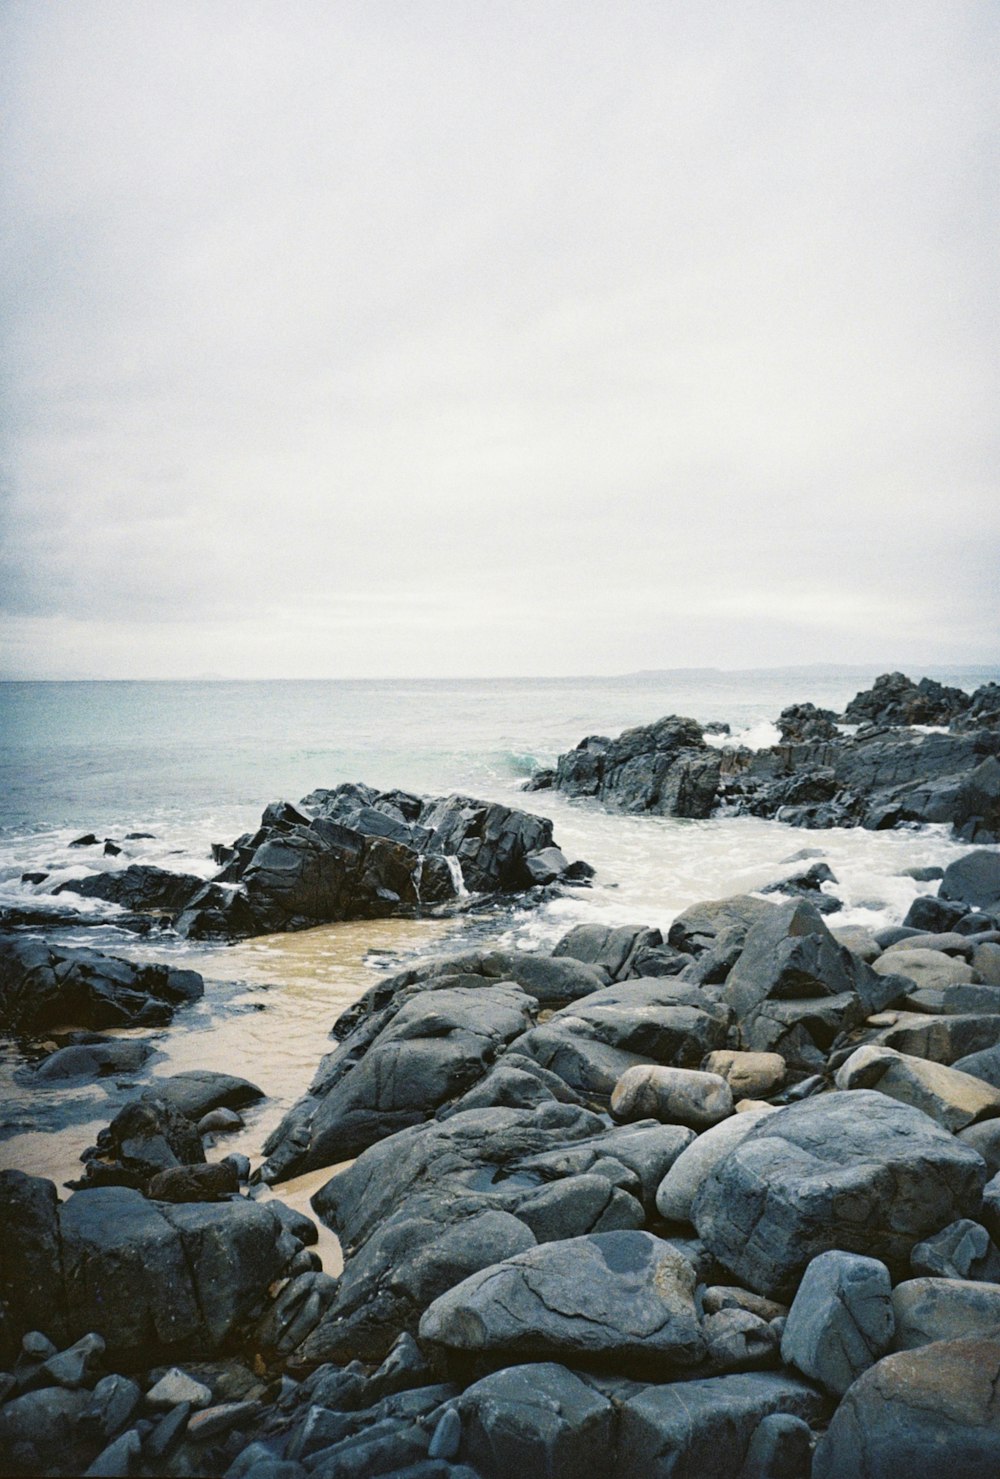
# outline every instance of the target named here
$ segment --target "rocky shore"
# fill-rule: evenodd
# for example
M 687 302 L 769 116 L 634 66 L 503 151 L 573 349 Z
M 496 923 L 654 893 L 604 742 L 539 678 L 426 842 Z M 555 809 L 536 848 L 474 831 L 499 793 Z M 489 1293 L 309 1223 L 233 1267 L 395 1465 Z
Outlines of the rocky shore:
M 189 1475 L 255 1479 L 475 1479 L 669 1476 L 673 1479 L 876 1479 L 910 1473 L 994 1479 L 1000 1461 L 1000 852 L 979 844 L 946 867 L 921 869 L 920 892 L 902 921 L 875 934 L 838 923 L 817 861 L 776 892 L 709 900 L 685 910 L 669 927 L 577 925 L 549 952 L 482 946 L 387 974 L 331 1024 L 332 1047 L 253 1163 L 224 1144 L 262 1090 L 237 1075 L 195 1070 L 157 1078 L 111 1117 L 66 1188 L 22 1170 L 0 1171 L 0 1470 L 14 1474 Z M 136 927 L 224 938 L 504 897 L 587 881 L 588 867 L 567 862 L 544 819 L 460 797 L 432 800 L 344 785 L 267 808 L 259 831 L 219 850 L 213 882 L 129 867 L 93 876 Z M 889 675 L 837 717 L 803 704 L 784 712 L 778 751 L 729 755 L 704 743 L 702 726 L 675 718 L 563 755 L 551 783 L 630 811 L 696 816 L 719 804 L 793 807 L 789 820 L 821 827 L 859 806 L 863 825 L 948 819 L 976 845 L 995 827 L 1000 725 L 994 688 L 970 696 Z M 51 1085 L 142 1069 L 144 1042 L 115 1032 L 187 1011 L 206 988 L 200 975 L 41 938 L 27 925 L 0 938 L 0 1026 L 19 1041 L 48 1039 L 28 1073 Z M 307 1172 L 319 1179 L 308 1218 L 281 1201 L 284 1185 Z M 344 1267 L 322 1267 L 319 1223 L 338 1237 Z M 824 771 L 870 778 L 822 795 Z M 814 799 L 776 801 L 811 776 Z M 973 793 L 981 809 L 958 820 Z
M 700 722 L 675 715 L 625 732 L 616 739 L 588 735 L 575 749 L 560 756 L 555 768 L 538 771 L 527 784 L 527 790 L 555 789 L 623 812 L 702 819 L 717 814 L 764 816 L 811 829 L 853 825 L 878 830 L 910 823 L 949 823 L 961 840 L 983 844 L 1000 842 L 1000 684 L 986 684 L 971 695 L 924 678 L 918 684 L 896 672 L 877 679 L 872 689 L 858 694 L 840 716 L 809 704 L 793 704 L 778 717 L 781 743 L 762 751 L 711 746 Z

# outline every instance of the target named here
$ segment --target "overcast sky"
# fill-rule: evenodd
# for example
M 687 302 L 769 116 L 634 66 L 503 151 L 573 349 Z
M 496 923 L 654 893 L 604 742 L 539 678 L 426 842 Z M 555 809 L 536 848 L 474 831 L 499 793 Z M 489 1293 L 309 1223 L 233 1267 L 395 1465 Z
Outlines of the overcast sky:
M 1000 490 L 997 485 L 997 6 L 963 0 L 654 0 L 5 0 L 2 15 L 5 393 L 2 593 L 6 676 L 422 676 L 595 673 L 707 664 L 994 662 L 1000 653 Z

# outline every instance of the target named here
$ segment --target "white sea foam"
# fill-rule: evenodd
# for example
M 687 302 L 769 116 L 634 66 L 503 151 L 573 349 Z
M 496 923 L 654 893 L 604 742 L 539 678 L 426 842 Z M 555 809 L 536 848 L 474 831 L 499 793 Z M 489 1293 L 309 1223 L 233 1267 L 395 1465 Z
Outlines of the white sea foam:
M 776 724 L 768 720 L 762 720 L 730 733 L 715 734 L 706 732 L 702 737 L 707 745 L 718 749 L 743 748 L 756 751 L 770 748 L 781 743 L 781 734 Z

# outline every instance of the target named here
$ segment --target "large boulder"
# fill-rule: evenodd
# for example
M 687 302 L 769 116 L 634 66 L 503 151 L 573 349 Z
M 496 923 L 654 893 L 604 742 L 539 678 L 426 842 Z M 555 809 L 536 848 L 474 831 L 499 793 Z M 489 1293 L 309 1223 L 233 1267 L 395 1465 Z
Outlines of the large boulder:
M 1000 903 L 1000 856 L 997 852 L 980 849 L 957 860 L 947 867 L 940 884 L 939 897 L 946 900 L 954 901 L 975 909 L 990 909 Z
M 897 1479 L 901 1473 L 945 1476 L 949 1479 L 993 1479 L 1000 1470 L 1000 1340 L 974 1337 L 928 1344 L 919 1349 L 885 1356 L 850 1387 L 816 1448 L 812 1479 Z
M 705 1349 L 694 1299 L 696 1271 L 671 1245 L 643 1231 L 619 1231 L 548 1243 L 488 1268 L 459 1284 L 430 1304 L 420 1323 L 420 1340 L 468 1355 L 489 1353 L 513 1360 L 527 1358 L 604 1361 L 618 1370 L 668 1370 L 693 1366 L 703 1358 Z
M 296 809 L 285 803 L 268 806 L 257 833 L 236 840 L 216 881 L 189 898 L 174 924 L 181 934 L 197 937 L 291 930 L 348 919 L 378 917 L 453 901 L 464 889 L 475 893 L 523 891 L 562 877 L 575 880 L 589 872 L 585 865 L 569 865 L 554 845 L 551 821 L 500 805 L 457 795 L 429 800 L 351 783 L 329 790 L 314 790 Z
M 86 948 L 48 945 L 44 940 L 12 933 L 0 937 L 0 1027 L 19 1033 L 36 1033 L 52 1027 L 70 1023 L 89 1028 L 162 1024 L 169 1021 L 175 1009 L 202 996 L 204 988 L 202 977 L 195 971 L 174 969 L 158 964 L 136 964 Z
M 592 735 L 580 742 L 577 748 L 558 758 L 553 785 L 571 796 L 597 798 L 610 808 L 628 812 L 696 818 L 708 817 L 715 803 L 720 767 L 720 754 L 705 743 L 701 724 L 690 718 L 669 715 L 653 724 L 626 730 L 615 741 Z
M 203 886 L 204 880 L 197 875 L 182 873 L 144 864 L 131 864 L 123 868 L 110 870 L 63 882 L 53 890 L 54 894 L 73 893 L 83 897 L 111 902 L 133 911 L 173 914 L 183 907 L 188 899 Z
M 1000 1117 L 1000 1091 L 973 1075 L 883 1046 L 868 1045 L 858 1048 L 837 1071 L 835 1081 L 839 1089 L 874 1089 L 902 1103 L 914 1106 L 954 1133 L 979 1120 Z
M 962 714 L 970 707 L 970 697 L 964 690 L 945 686 L 925 676 L 917 684 L 899 671 L 879 676 L 870 689 L 858 693 L 844 710 L 844 720 L 849 723 L 875 723 L 885 725 L 943 725 Z
M 879 1258 L 896 1274 L 906 1271 L 912 1246 L 959 1217 L 977 1215 L 987 1172 L 981 1157 L 919 1111 L 868 1089 L 832 1093 L 795 1103 L 763 1119 L 710 1173 L 694 1200 L 691 1219 L 706 1247 L 749 1288 L 779 1299 L 792 1293 L 807 1264 L 817 1255 L 835 1247 Z
M 267 1291 L 299 1246 L 267 1205 L 239 1198 L 220 1204 L 172 1204 L 154 1202 L 126 1187 L 99 1187 L 75 1194 L 60 1204 L 50 1183 L 14 1172 L 0 1172 L 3 1262 L 0 1266 L 0 1290 L 15 1331 L 43 1324 L 62 1342 L 95 1331 L 106 1341 L 109 1360 L 150 1364 L 184 1350 L 200 1354 L 219 1350 L 267 1296 Z

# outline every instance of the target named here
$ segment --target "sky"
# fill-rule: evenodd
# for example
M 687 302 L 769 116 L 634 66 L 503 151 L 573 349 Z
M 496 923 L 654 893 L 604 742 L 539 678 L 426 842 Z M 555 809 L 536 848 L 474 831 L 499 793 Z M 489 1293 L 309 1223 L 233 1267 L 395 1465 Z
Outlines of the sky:
M 1000 10 L 984 0 L 746 0 L 157 0 L 6 0 L 0 12 L 3 386 L 0 598 L 3 677 L 351 677 L 599 674 L 703 664 L 730 668 L 803 663 L 988 664 L 1000 659 L 1000 491 L 997 472 L 997 50 Z

